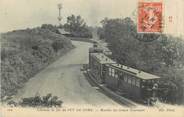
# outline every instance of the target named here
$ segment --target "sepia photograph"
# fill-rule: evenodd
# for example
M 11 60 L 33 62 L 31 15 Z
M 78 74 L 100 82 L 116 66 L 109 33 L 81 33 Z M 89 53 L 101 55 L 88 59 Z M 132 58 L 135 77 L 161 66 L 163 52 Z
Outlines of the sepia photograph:
M 113 116 L 132 116 L 141 117 L 148 116 L 152 117 L 156 116 L 179 117 L 184 117 L 184 6 L 184 0 L 0 0 L 0 49 L 1 61 L 0 98 L 0 116 L 5 117 L 32 117 L 43 116 L 47 117 L 58 116 L 58 117 L 65 116 L 104 116 L 108 117 Z

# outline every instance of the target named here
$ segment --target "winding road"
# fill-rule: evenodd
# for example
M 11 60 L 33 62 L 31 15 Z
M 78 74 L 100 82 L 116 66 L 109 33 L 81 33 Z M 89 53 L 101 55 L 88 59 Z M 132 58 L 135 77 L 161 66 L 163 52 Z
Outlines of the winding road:
M 88 49 L 93 45 L 85 42 L 73 41 L 72 42 L 74 46 L 75 44 L 76 48 L 72 50 L 47 67 L 32 78 L 27 82 L 23 88 L 18 91 L 17 95 L 15 95 L 14 100 L 19 100 L 24 97 L 29 97 L 34 96 L 39 93 L 42 96 L 47 94 L 50 93 L 59 97 L 63 102 L 63 107 L 84 106 L 92 106 L 96 107 L 113 106 L 117 107 L 121 106 L 110 98 L 105 95 L 97 90 L 96 89 L 96 88 L 91 86 L 86 79 L 83 74 L 80 70 L 82 66 L 82 64 L 87 64 L 88 62 Z

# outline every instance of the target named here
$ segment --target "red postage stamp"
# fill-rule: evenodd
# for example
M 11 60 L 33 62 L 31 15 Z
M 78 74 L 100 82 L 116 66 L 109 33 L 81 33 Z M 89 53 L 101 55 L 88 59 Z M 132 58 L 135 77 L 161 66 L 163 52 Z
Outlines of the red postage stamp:
M 138 32 L 143 33 L 158 33 L 162 32 L 162 2 L 139 2 L 138 11 L 138 19 L 137 28 Z

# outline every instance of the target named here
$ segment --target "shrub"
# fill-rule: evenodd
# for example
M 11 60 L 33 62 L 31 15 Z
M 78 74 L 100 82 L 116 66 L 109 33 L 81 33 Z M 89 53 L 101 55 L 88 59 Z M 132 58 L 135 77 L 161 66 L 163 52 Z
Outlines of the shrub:
M 59 52 L 57 51 L 63 48 L 63 43 L 60 41 L 56 41 L 52 43 L 52 46 L 55 52 Z
M 26 98 L 22 98 L 22 101 L 18 103 L 22 106 L 26 106 L 35 107 L 41 106 L 42 107 L 50 107 L 54 106 L 57 107 L 61 107 L 61 106 L 63 102 L 60 100 L 59 100 L 57 96 L 52 96 L 52 94 L 51 93 L 47 94 L 48 95 L 42 97 L 38 96 Z

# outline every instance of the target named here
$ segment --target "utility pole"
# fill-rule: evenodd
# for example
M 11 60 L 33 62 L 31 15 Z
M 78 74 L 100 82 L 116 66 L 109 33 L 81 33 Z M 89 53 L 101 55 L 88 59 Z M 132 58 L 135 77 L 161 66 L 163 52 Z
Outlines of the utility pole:
M 58 18 L 59 24 L 60 27 L 61 25 L 61 21 L 62 19 L 61 14 L 62 4 L 60 3 L 58 4 L 59 14 Z

